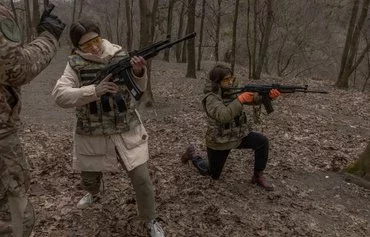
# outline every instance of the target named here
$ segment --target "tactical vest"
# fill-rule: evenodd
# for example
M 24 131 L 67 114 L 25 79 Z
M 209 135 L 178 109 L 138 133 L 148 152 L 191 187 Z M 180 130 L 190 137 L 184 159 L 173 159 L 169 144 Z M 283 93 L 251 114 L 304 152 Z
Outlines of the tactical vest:
M 76 132 L 77 134 L 86 135 L 106 135 L 119 134 L 127 131 L 141 123 L 135 109 L 136 105 L 136 101 L 125 85 L 119 85 L 119 91 L 115 94 L 106 94 L 101 96 L 99 100 L 90 103 L 76 108 L 77 123 Z M 69 63 L 78 76 L 80 87 L 84 86 L 91 85 L 91 81 L 95 79 L 98 72 L 106 65 L 85 60 L 80 55 L 69 56 Z M 125 56 L 124 52 L 120 52 L 111 59 L 110 63 L 116 62 Z
M 229 123 L 224 124 L 219 122 L 210 115 L 207 111 L 205 104 L 207 97 L 212 94 L 215 95 L 214 93 L 208 93 L 202 101 L 203 107 L 207 114 L 208 128 L 206 134 L 206 139 L 213 143 L 223 144 L 231 142 L 239 141 L 248 134 L 251 130 L 251 124 L 248 123 L 246 114 L 244 110 Z M 224 105 L 228 105 L 230 102 L 230 100 L 224 100 L 217 94 L 218 99 L 223 101 Z

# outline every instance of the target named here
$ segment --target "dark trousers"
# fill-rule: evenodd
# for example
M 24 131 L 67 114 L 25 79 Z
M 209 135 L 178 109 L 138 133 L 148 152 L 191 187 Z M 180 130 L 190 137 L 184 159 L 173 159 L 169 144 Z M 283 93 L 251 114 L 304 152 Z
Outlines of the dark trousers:
M 267 162 L 268 158 L 268 153 L 269 145 L 268 138 L 262 134 L 254 132 L 250 132 L 248 135 L 243 138 L 241 144 L 235 149 L 253 149 L 255 154 L 254 155 L 255 159 L 254 166 L 254 171 L 263 171 L 266 167 Z M 231 150 L 214 150 L 210 148 L 207 148 L 208 162 L 208 166 L 209 166 L 208 170 L 210 175 L 213 179 L 219 179 L 220 176 L 225 163 L 230 151 Z

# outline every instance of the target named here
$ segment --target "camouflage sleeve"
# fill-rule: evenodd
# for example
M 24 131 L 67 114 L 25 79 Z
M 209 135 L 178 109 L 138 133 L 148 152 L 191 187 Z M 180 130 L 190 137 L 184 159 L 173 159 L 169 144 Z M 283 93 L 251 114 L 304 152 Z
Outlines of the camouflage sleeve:
M 233 100 L 230 104 L 226 105 L 217 96 L 213 94 L 209 94 L 204 100 L 205 100 L 204 106 L 207 113 L 207 115 L 221 123 L 229 123 L 238 115 L 239 115 L 243 108 L 243 106 L 237 99 Z
M 0 33 L 0 54 L 2 70 L 1 74 L 6 74 L 6 76 L 0 76 L 0 83 L 12 86 L 19 86 L 29 82 L 33 79 L 44 69 L 48 66 L 51 60 L 55 55 L 57 48 L 57 41 L 55 37 L 46 31 L 30 43 L 22 47 L 19 43 L 12 42 L 6 39 L 5 36 Z

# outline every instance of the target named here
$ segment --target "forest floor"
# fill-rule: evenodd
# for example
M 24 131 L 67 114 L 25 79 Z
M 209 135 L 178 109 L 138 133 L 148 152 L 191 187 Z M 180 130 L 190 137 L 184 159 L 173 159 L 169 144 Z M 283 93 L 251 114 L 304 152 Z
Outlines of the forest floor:
M 270 138 L 270 155 L 266 174 L 275 185 L 275 192 L 266 192 L 250 184 L 253 164 L 253 154 L 250 150 L 232 151 L 220 179 L 216 181 L 198 174 L 192 165 L 183 165 L 179 160 L 189 143 L 194 144 L 199 151 L 204 149 L 205 115 L 201 107 L 202 89 L 207 72 L 213 66 L 214 62 L 204 62 L 202 71 L 197 72 L 198 79 L 185 78 L 186 64 L 169 63 L 154 59 L 152 66 L 152 82 L 155 104 L 153 108 L 141 108 L 140 112 L 150 137 L 150 157 L 149 164 L 152 180 L 155 186 L 158 218 L 168 236 L 232 237 L 259 236 L 370 236 L 370 191 L 346 181 L 339 170 L 356 160 L 369 141 L 370 127 L 370 97 L 360 92 L 334 89 L 332 80 L 302 78 L 298 79 L 265 78 L 260 82 L 304 85 L 308 84 L 311 89 L 327 90 L 331 94 L 285 94 L 273 102 L 275 112 L 269 115 L 262 115 L 262 124 L 255 126 L 255 130 L 263 133 Z M 134 236 L 130 224 L 136 215 L 135 196 L 126 172 L 104 175 L 105 191 L 102 200 L 86 210 L 76 209 L 76 203 L 85 194 L 80 185 L 79 174 L 73 173 L 71 166 L 72 140 L 72 130 L 75 119 L 73 110 L 62 109 L 56 106 L 50 94 L 55 83 L 65 68 L 67 50 L 61 50 L 48 68 L 34 81 L 23 88 L 23 102 L 21 138 L 31 165 L 32 184 L 29 194 L 35 208 L 37 219 L 32 236 L 70 237 L 79 236 Z M 240 79 L 247 78 L 245 67 L 236 67 L 236 76 Z

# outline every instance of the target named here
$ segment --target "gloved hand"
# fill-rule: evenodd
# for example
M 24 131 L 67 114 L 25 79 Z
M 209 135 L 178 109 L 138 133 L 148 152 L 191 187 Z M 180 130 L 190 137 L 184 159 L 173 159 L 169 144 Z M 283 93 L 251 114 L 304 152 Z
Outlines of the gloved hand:
M 45 31 L 47 31 L 57 38 L 58 41 L 66 25 L 56 16 L 51 14 L 52 9 L 53 11 L 54 6 L 53 4 L 49 4 L 45 10 L 42 15 L 39 23 L 37 27 L 36 27 L 38 34 L 40 34 Z
M 240 103 L 244 104 L 248 103 L 252 103 L 254 100 L 254 93 L 252 92 L 245 92 L 241 94 L 237 97 L 240 102 Z
M 280 96 L 282 94 L 276 89 L 271 89 L 269 93 L 269 96 L 271 100 L 273 100 Z

